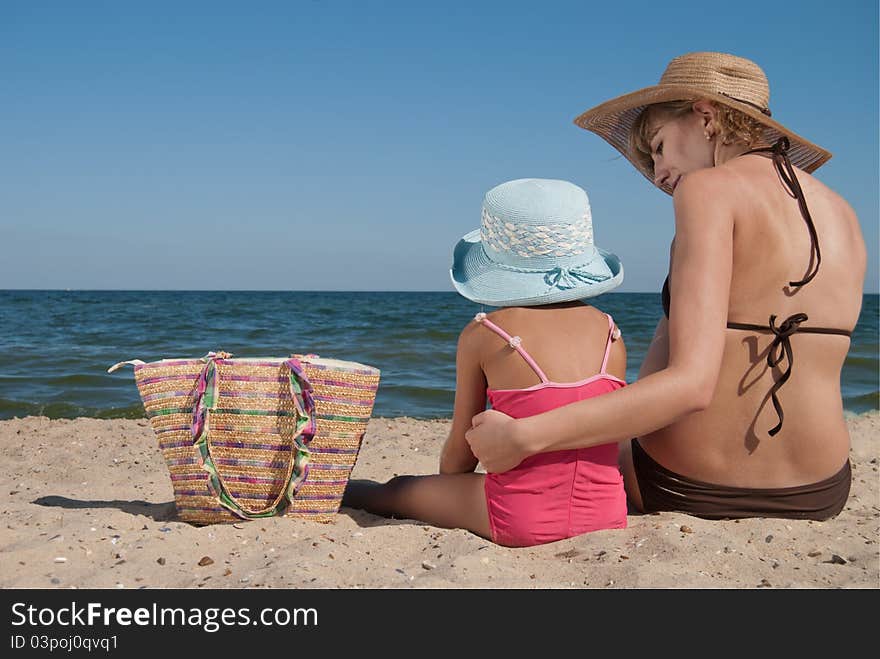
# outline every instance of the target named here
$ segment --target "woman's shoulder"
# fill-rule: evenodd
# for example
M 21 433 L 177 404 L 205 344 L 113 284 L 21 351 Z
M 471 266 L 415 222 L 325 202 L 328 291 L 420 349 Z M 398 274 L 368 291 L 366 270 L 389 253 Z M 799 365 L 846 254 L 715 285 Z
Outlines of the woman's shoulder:
M 734 200 L 741 197 L 743 185 L 747 184 L 747 178 L 742 171 L 725 165 L 703 168 L 683 175 L 673 192 L 673 200 L 676 205 L 705 201 L 716 203 L 725 199 Z
M 714 181 L 725 180 L 730 184 L 724 187 L 730 200 L 737 208 L 750 207 L 756 204 L 761 207 L 762 200 L 773 196 L 778 197 L 786 207 L 792 207 L 789 202 L 791 195 L 786 186 L 782 185 L 772 160 L 761 157 L 736 158 L 720 167 L 711 168 L 718 176 Z M 856 214 L 845 198 L 826 183 L 813 175 L 796 167 L 794 171 L 798 184 L 803 192 L 811 211 L 816 215 L 822 215 L 857 222 Z M 799 214 L 796 206 L 792 209 Z M 720 178 L 726 175 L 726 179 Z
M 756 195 L 746 192 L 748 185 L 737 172 L 729 170 L 724 167 L 712 167 L 691 172 L 683 176 L 673 191 L 673 199 L 676 233 L 690 233 L 710 230 L 715 232 L 723 225 L 733 226 L 734 218 L 744 210 L 743 203 L 748 203 Z

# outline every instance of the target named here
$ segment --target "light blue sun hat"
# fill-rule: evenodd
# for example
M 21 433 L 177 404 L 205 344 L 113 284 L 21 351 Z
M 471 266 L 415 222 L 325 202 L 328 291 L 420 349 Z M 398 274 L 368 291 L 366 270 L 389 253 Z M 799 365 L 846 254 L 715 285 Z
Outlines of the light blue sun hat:
M 582 188 L 568 181 L 530 178 L 508 181 L 489 190 L 483 198 L 481 228 L 465 235 L 455 247 L 450 275 L 455 289 L 468 300 L 492 306 L 535 306 L 594 297 L 618 287 L 623 282 L 623 267 L 618 257 L 595 246 L 591 211 L 588 196 Z

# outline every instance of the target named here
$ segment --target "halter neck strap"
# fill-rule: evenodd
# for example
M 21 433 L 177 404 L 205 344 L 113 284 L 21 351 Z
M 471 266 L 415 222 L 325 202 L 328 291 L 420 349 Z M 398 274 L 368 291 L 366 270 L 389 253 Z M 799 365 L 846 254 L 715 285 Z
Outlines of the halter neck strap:
M 781 136 L 773 146 L 757 148 L 746 151 L 742 155 L 757 153 L 767 153 L 771 154 L 774 165 L 781 179 L 791 195 L 798 201 L 799 207 L 809 232 L 811 243 L 810 268 L 806 276 L 798 281 L 789 281 L 789 287 L 800 287 L 810 282 L 817 275 L 821 259 L 817 233 L 804 196 L 788 154 L 790 143 L 787 137 Z

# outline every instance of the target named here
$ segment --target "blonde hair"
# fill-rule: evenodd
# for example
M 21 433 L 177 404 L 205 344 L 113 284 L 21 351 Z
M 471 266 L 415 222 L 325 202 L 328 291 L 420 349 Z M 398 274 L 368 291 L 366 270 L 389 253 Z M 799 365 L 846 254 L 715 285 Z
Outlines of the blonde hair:
M 692 113 L 694 104 L 700 99 L 690 99 L 659 103 L 646 106 L 633 124 L 629 137 L 629 148 L 635 159 L 653 175 L 653 161 L 651 154 L 650 143 L 660 128 L 659 123 L 661 119 L 676 120 Z M 712 101 L 708 101 L 717 110 L 714 122 L 717 136 L 725 146 L 740 142 L 750 147 L 763 140 L 764 127 L 760 122 L 729 106 Z

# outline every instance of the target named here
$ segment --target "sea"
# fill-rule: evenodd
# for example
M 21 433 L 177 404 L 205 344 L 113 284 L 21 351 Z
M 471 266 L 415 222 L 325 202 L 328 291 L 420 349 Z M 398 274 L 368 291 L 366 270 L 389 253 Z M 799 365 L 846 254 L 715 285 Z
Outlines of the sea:
M 373 413 L 375 417 L 450 418 L 454 399 L 456 342 L 460 331 L 480 310 L 491 311 L 450 292 L 146 291 L 86 290 L 1 290 L 0 295 L 0 419 L 37 415 L 52 418 L 143 418 L 144 412 L 130 367 L 108 374 L 108 366 L 127 359 L 199 358 L 210 351 L 227 351 L 239 357 L 283 357 L 293 353 L 309 353 L 371 365 L 382 371 Z M 842 393 L 845 411 L 857 414 L 880 407 L 878 387 L 878 295 L 866 295 L 842 373 Z M 612 315 L 624 332 L 628 353 L 627 381 L 634 381 L 662 312 L 659 293 L 614 293 L 597 298 L 595 305 Z

